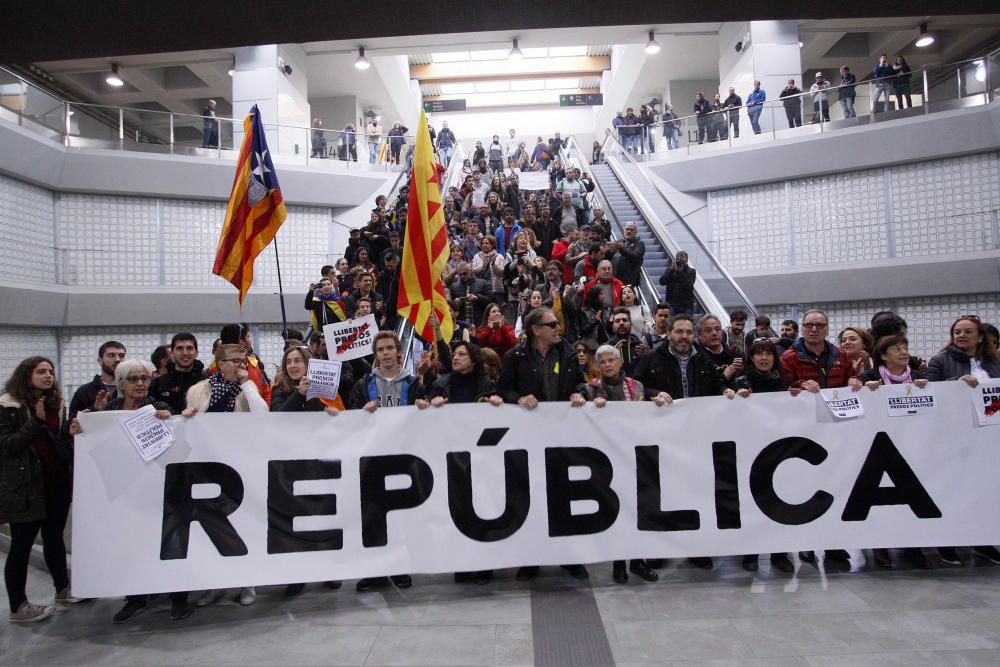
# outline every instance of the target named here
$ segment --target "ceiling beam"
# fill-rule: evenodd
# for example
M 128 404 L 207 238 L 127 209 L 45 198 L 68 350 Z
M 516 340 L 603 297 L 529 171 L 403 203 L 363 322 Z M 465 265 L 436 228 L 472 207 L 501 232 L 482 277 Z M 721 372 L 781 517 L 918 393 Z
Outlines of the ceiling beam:
M 535 58 L 526 58 L 518 62 L 500 60 L 447 63 L 435 63 L 427 65 L 410 65 L 410 77 L 427 84 L 498 79 L 531 79 L 565 77 L 600 76 L 603 71 L 611 68 L 610 56 L 581 56 L 579 57 Z

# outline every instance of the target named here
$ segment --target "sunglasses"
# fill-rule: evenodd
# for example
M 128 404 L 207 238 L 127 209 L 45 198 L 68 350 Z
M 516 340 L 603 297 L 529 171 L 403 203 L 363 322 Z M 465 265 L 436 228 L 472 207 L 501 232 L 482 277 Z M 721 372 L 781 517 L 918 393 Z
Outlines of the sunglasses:
M 557 321 L 538 323 L 538 326 L 544 326 L 552 329 L 556 329 L 561 327 L 560 323 Z

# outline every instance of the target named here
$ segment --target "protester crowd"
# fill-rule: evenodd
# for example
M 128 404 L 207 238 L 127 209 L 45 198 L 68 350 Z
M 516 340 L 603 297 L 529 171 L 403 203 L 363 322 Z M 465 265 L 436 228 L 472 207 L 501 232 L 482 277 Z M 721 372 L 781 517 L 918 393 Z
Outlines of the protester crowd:
M 463 183 L 442 193 L 451 254 L 443 276 L 455 329 L 450 345 L 443 340 L 438 319 L 431 317 L 435 338 L 413 362 L 405 366 L 396 306 L 410 195 L 405 185 L 393 201 L 378 197 L 367 226 L 352 230 L 342 259 L 321 269 L 319 278 L 308 286 L 303 306 L 311 321 L 307 332 L 285 331 L 285 350 L 272 375 L 255 352 L 252 330 L 244 323 L 226 324 L 212 346 L 213 361 L 207 367 L 198 360 L 200 342 L 189 332 L 176 333 L 169 345 L 152 349 L 149 362 L 130 355 L 124 344 L 110 339 L 97 349 L 99 374 L 76 390 L 66 407 L 51 359 L 27 357 L 8 378 L 0 402 L 0 523 L 10 524 L 11 543 L 4 570 L 12 623 L 48 619 L 55 607 L 28 602 L 25 592 L 29 554 L 39 532 L 59 605 L 80 602 L 72 593 L 62 535 L 71 502 L 73 437 L 81 433 L 79 412 L 135 409 L 151 405 L 157 417 L 197 419 L 204 412 L 338 412 L 409 406 L 447 411 L 450 403 L 515 404 L 531 410 L 544 401 L 603 407 L 609 401 L 652 401 L 663 409 L 676 400 L 709 395 L 745 401 L 762 392 L 813 392 L 837 386 L 876 392 L 880 385 L 960 380 L 972 386 L 1000 375 L 996 328 L 969 314 L 955 318 L 941 349 L 927 360 L 909 354 L 906 320 L 887 311 L 832 335 L 826 313 L 808 309 L 800 320 L 784 320 L 774 332 L 769 318 L 759 314 L 748 331 L 748 312 L 733 310 L 725 328 L 718 314 L 694 315 L 696 270 L 681 251 L 658 279 L 667 294 L 663 303 L 643 304 L 638 289 L 646 250 L 634 224 L 625 225 L 621 238 L 612 240 L 610 224 L 590 194 L 595 186 L 577 166 L 562 163 L 563 144 L 558 133 L 547 143 L 540 136 L 530 154 L 512 129 L 505 143 L 497 136 L 463 165 Z M 371 354 L 343 363 L 336 398 L 309 398 L 308 361 L 329 358 L 323 326 L 373 315 L 381 330 L 374 337 Z M 612 579 L 625 583 L 630 572 L 647 581 L 657 581 L 662 558 L 612 563 Z M 517 175 L 537 164 L 549 174 L 550 188 L 521 192 Z M 409 573 L 357 581 L 357 591 L 413 585 Z M 148 595 L 131 595 L 114 617 L 114 623 L 125 623 L 150 605 Z M 171 618 L 181 620 L 191 613 L 188 592 L 171 592 Z M 830 550 L 823 557 L 826 569 L 849 564 L 847 551 Z M 772 569 L 785 574 L 794 570 L 789 554 L 770 554 Z M 921 549 L 906 549 L 902 555 L 921 568 L 935 565 Z M 202 591 L 193 604 L 203 608 L 222 598 L 227 591 Z M 936 551 L 944 565 L 961 565 L 961 555 L 944 545 Z M 974 555 L 1000 565 L 1000 552 L 988 545 L 973 548 Z M 487 583 L 492 571 L 456 573 L 455 580 Z M 890 552 L 876 548 L 872 558 L 878 567 L 894 567 Z M 243 606 L 256 602 L 253 585 L 234 593 Z M 589 572 L 583 564 L 565 564 L 568 575 L 585 580 Z M 518 581 L 532 580 L 539 568 L 526 564 L 515 575 Z M 755 572 L 759 556 L 747 553 L 742 559 L 743 568 Z M 689 558 L 695 567 L 712 569 L 711 558 Z M 299 595 L 305 584 L 289 584 L 286 595 Z M 800 561 L 817 564 L 819 556 L 803 551 Z

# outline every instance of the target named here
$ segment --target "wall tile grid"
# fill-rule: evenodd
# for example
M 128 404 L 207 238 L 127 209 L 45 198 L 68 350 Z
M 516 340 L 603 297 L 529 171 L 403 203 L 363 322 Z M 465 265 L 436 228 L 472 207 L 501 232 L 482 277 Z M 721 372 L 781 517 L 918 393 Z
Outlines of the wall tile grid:
M 3 326 L 0 329 L 0 383 L 5 383 L 19 363 L 27 357 L 37 355 L 48 357 L 56 364 L 58 374 L 58 344 L 56 328 L 13 327 Z
M 897 256 L 943 254 L 984 250 L 994 247 L 993 226 L 995 218 L 1000 212 L 1000 154 L 991 153 L 896 167 L 892 168 L 893 217 L 897 246 Z
M 50 191 L 4 176 L 0 176 L 0 210 L 2 214 L 0 228 L 0 278 L 35 283 L 56 283 L 56 266 L 54 197 Z
M 794 309 L 795 319 L 800 322 L 803 313 L 810 308 L 819 308 L 827 312 L 830 319 L 830 336 L 832 341 L 846 326 L 860 326 L 867 328 L 874 313 L 884 310 L 892 310 L 907 320 L 910 354 L 927 358 L 934 355 L 948 340 L 950 326 L 959 315 L 976 314 L 984 321 L 1000 326 L 1000 292 L 974 295 L 922 297 L 880 301 L 843 302 L 831 303 L 763 305 L 757 307 L 759 311 L 772 319 L 772 327 L 777 328 L 782 320 L 792 318 Z
M 173 287 L 204 288 L 226 287 L 227 283 L 211 273 L 227 205 L 221 202 L 181 201 L 163 200 L 165 285 Z M 297 293 L 319 274 L 319 269 L 326 263 L 331 215 L 327 208 L 289 206 L 286 220 L 277 234 L 284 288 L 291 293 Z M 265 249 L 255 263 L 254 287 L 276 291 L 278 284 L 273 245 Z
M 785 187 L 783 183 L 772 183 L 710 193 L 710 199 L 713 233 L 713 251 L 728 271 L 743 271 L 760 270 L 788 266 L 790 240 L 787 231 L 787 225 Z
M 795 261 L 796 265 L 828 264 L 884 258 L 888 256 L 885 228 L 885 194 L 882 170 L 866 170 L 791 181 L 791 216 Z
M 72 285 L 139 287 L 158 285 L 158 253 L 156 200 L 148 198 L 69 194 L 57 194 L 60 246 L 66 253 L 65 284 Z

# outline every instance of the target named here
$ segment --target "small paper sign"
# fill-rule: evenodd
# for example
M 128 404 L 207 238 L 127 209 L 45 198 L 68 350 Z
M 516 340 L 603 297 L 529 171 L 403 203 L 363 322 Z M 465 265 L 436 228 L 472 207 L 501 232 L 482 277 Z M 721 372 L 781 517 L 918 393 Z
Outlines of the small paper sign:
M 324 325 L 323 331 L 327 346 L 327 352 L 330 360 L 347 361 L 366 356 L 372 353 L 374 336 L 378 331 L 378 325 L 374 314 L 358 318 L 339 323 Z
M 174 436 L 165 420 L 160 419 L 155 416 L 156 408 L 152 405 L 147 405 L 123 418 L 121 424 L 142 459 L 147 462 L 157 457 L 169 448 L 174 443 Z
M 993 379 L 986 381 L 982 381 L 970 392 L 980 426 L 1000 425 L 1000 379 Z
M 310 381 L 310 386 L 306 395 L 307 400 L 314 398 L 324 398 L 333 399 L 337 396 L 340 380 L 342 363 L 338 361 L 329 361 L 315 358 L 311 358 L 308 365 L 307 376 Z
M 932 384 L 928 384 L 922 389 L 913 384 L 895 384 L 882 386 L 877 391 L 884 394 L 887 398 L 887 414 L 891 417 L 901 417 L 917 415 L 931 414 L 935 411 L 936 403 Z
M 820 394 L 827 407 L 835 419 L 847 419 L 859 417 L 864 415 L 864 408 L 857 393 L 853 391 L 850 387 L 840 387 L 842 388 L 824 389 L 820 389 Z

